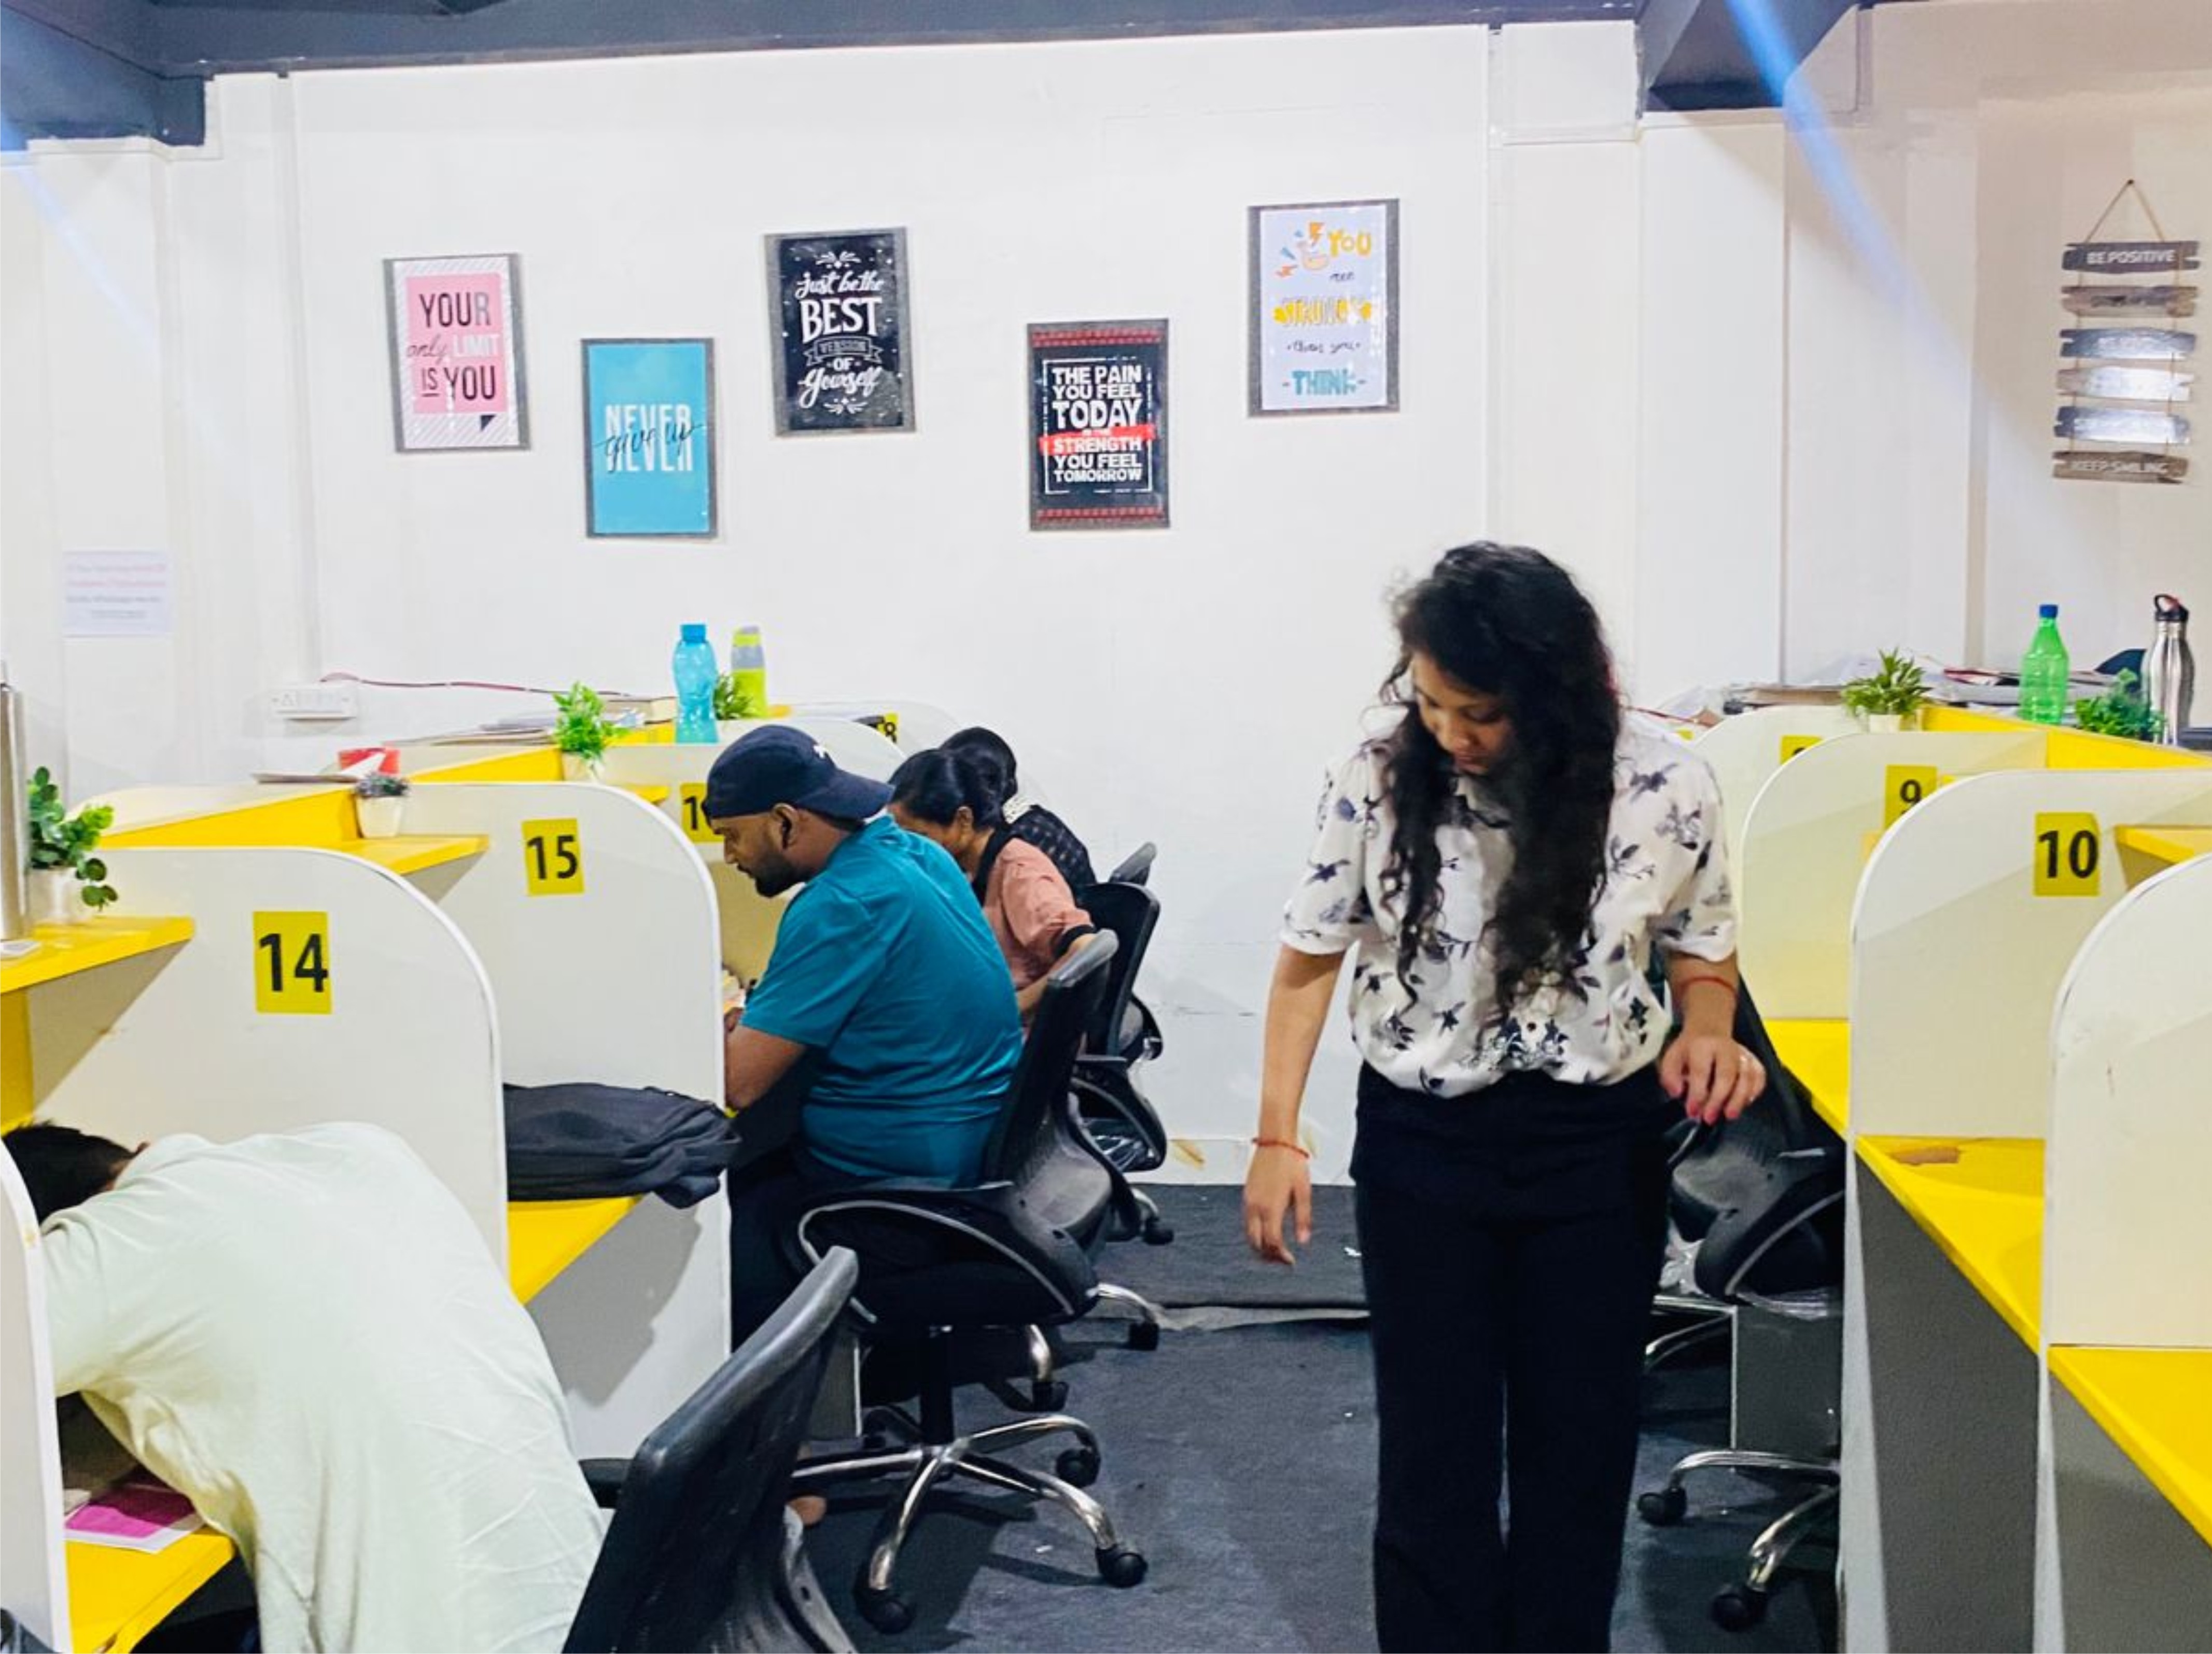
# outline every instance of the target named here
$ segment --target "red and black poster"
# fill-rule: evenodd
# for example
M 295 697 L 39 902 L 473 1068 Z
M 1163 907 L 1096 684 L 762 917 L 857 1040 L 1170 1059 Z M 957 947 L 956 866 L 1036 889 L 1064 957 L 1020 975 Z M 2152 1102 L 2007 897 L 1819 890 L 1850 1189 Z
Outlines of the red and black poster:
M 1166 409 L 1167 321 L 1159 320 L 1031 325 L 1028 330 L 1031 392 L 1031 528 L 1165 528 L 1169 523 Z

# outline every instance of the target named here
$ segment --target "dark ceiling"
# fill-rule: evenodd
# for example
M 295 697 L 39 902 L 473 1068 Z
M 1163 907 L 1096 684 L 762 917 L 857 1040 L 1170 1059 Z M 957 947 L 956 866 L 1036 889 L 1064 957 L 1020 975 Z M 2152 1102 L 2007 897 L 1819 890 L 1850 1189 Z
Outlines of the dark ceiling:
M 0 147 L 18 148 L 27 138 L 146 135 L 186 145 L 204 136 L 204 81 L 216 73 L 735 50 L 1068 39 L 1116 39 L 1159 34 L 1601 20 L 1637 22 L 1649 101 L 1669 108 L 1759 106 L 1776 99 L 1741 30 L 1741 14 L 1768 16 L 1791 64 L 1848 9 L 1875 0 L 0 0 Z

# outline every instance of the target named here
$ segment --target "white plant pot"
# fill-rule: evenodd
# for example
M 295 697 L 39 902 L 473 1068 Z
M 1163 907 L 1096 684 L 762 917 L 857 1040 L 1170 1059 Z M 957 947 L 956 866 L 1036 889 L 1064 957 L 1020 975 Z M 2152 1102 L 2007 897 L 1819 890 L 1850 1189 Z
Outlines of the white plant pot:
M 561 758 L 563 775 L 567 781 L 598 783 L 603 780 L 603 761 L 586 758 L 575 753 L 562 752 Z
M 1919 714 L 1894 715 L 1868 714 L 1864 723 L 1869 733 L 1899 733 L 1905 730 L 1917 728 L 1919 722 Z
M 386 838 L 397 836 L 400 833 L 405 802 L 404 795 L 368 797 L 356 795 L 355 803 L 358 828 L 363 838 Z
M 33 869 L 27 874 L 30 919 L 33 925 L 69 925 L 86 918 L 89 911 L 81 899 L 81 882 L 74 872 L 68 869 Z

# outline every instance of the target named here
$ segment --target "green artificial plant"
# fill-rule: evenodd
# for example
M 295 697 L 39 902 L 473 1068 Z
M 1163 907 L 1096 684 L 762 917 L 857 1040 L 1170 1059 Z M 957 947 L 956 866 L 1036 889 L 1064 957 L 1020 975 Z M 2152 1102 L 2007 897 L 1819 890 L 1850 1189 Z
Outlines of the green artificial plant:
M 735 672 L 724 672 L 718 677 L 714 690 L 714 711 L 717 721 L 730 721 L 760 719 L 766 711 L 749 686 L 742 683 Z
M 374 770 L 361 775 L 356 781 L 355 791 L 357 797 L 369 799 L 407 796 L 411 789 L 411 783 L 406 776 L 382 770 Z
M 27 789 L 30 836 L 29 866 L 30 870 L 72 872 L 83 885 L 80 893 L 85 904 L 97 911 L 117 901 L 118 893 L 106 881 L 108 873 L 104 861 L 93 854 L 103 832 L 113 823 L 113 810 L 108 806 L 87 806 L 70 817 L 46 766 L 37 768 Z
M 619 727 L 607 715 L 605 703 L 598 693 L 580 680 L 568 692 L 555 692 L 553 698 L 559 715 L 553 733 L 554 745 L 562 752 L 573 755 L 587 765 L 599 765 Z
M 1929 698 L 1920 666 L 1901 652 L 1882 651 L 1875 673 L 1848 681 L 1843 687 L 1840 698 L 1844 709 L 1854 716 L 1887 715 L 1909 716 L 1919 711 Z
M 2156 741 L 2162 733 L 2163 718 L 2144 698 L 2137 676 L 2132 670 L 2123 670 L 2101 696 L 2075 702 L 2075 715 L 2080 727 L 2090 733 L 2142 741 Z

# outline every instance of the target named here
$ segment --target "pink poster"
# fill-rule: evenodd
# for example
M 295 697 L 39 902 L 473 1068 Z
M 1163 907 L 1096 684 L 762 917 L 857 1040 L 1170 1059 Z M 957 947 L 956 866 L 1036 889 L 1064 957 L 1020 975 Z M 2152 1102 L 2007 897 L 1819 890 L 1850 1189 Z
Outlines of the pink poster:
M 514 259 L 510 254 L 386 261 L 393 361 L 395 435 L 401 451 L 527 447 L 526 404 L 521 378 L 519 297 Z

